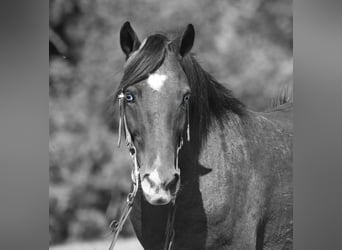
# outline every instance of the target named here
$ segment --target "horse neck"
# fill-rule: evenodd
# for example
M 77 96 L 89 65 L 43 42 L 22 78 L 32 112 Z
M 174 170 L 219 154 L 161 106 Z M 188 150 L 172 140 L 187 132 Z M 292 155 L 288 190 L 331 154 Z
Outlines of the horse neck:
M 236 175 L 243 176 L 247 182 L 253 171 L 257 171 L 255 160 L 267 162 L 277 157 L 280 159 L 290 154 L 291 136 L 283 125 L 262 113 L 254 112 L 246 109 L 245 113 L 241 116 L 229 111 L 223 117 L 216 119 L 212 119 L 211 123 L 206 131 L 200 131 L 194 126 L 192 133 L 191 141 L 185 145 L 184 151 L 181 155 L 181 176 L 183 183 L 192 183 L 193 186 L 189 188 L 190 190 L 199 185 L 199 179 L 203 176 L 220 168 L 221 173 L 231 175 L 233 179 Z M 264 152 L 272 152 L 272 159 L 270 158 L 270 154 L 260 154 L 260 148 Z M 275 144 L 283 150 L 278 151 L 274 149 Z M 213 185 L 215 185 L 215 179 L 213 179 Z M 214 174 L 213 176 L 219 177 Z
M 208 165 L 204 168 L 201 163 L 203 157 L 210 157 L 210 155 L 220 153 L 226 153 L 231 149 L 244 146 L 247 139 L 245 133 L 245 120 L 250 119 L 248 114 L 242 117 L 228 110 L 224 117 L 218 118 L 212 118 L 210 124 L 203 125 L 201 126 L 198 121 L 192 122 L 190 132 L 191 136 L 191 140 L 185 144 L 184 148 L 181 152 L 180 157 L 181 173 L 181 177 L 184 183 L 190 182 L 197 183 L 200 176 L 210 172 L 208 167 L 212 167 Z M 246 152 L 245 148 L 239 151 Z M 234 154 L 236 152 L 231 151 L 230 154 Z M 212 162 L 215 162 L 215 159 L 211 159 Z M 229 162 L 229 157 L 225 159 Z

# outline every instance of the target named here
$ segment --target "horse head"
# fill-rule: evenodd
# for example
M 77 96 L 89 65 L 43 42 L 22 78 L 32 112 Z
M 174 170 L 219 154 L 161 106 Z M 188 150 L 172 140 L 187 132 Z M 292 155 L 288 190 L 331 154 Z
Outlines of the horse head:
M 120 42 L 122 50 L 126 56 L 126 61 L 124 67 L 124 74 L 118 92 L 123 100 L 123 111 L 125 118 L 125 122 L 133 144 L 138 164 L 142 191 L 147 201 L 153 205 L 164 205 L 175 200 L 180 184 L 180 171 L 178 167 L 178 152 L 189 133 L 189 106 L 191 91 L 187 78 L 180 64 L 180 60 L 191 50 L 194 40 L 194 29 L 190 23 L 181 36 L 171 41 L 164 36 L 159 34 L 149 36 L 141 43 L 128 21 L 121 27 Z

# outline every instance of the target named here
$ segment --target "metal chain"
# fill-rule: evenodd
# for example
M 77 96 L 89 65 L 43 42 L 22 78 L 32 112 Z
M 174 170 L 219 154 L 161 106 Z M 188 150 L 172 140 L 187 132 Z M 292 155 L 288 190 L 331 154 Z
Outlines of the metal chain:
M 135 167 L 132 171 L 133 191 L 128 194 L 126 202 L 126 205 L 119 220 L 119 221 L 114 220 L 111 222 L 109 227 L 114 234 L 110 245 L 109 250 L 113 250 L 119 234 L 121 232 L 122 228 L 130 213 L 138 190 L 139 184 L 139 177 L 138 166 L 135 154 L 131 154 L 132 158 L 134 158 Z

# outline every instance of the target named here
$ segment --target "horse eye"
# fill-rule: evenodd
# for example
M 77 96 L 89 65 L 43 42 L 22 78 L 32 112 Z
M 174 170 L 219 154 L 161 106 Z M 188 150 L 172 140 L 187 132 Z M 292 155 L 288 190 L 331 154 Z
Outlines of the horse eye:
M 189 94 L 185 94 L 183 98 L 183 102 L 188 102 L 190 98 L 190 94 L 188 93 Z
M 134 101 L 134 97 L 132 93 L 128 92 L 126 93 L 125 94 L 125 100 L 128 102 L 133 102 Z

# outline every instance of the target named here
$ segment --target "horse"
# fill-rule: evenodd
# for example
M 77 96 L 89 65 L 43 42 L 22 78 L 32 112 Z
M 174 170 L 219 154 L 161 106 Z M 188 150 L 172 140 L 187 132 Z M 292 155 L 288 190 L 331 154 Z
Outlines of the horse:
M 194 44 L 195 34 L 194 26 L 190 23 L 179 36 L 170 39 L 166 34 L 154 33 L 141 42 L 129 22 L 125 22 L 120 31 L 120 44 L 126 58 L 121 82 L 114 96 L 122 101 L 122 109 L 126 133 L 129 137 L 130 151 L 134 154 L 137 170 L 138 185 L 130 216 L 132 224 L 138 239 L 144 248 L 149 250 L 172 249 L 186 250 L 193 249 L 292 249 L 293 217 L 292 162 L 292 118 L 293 102 L 287 99 L 264 112 L 256 112 L 249 109 L 233 95 L 232 91 L 226 88 L 200 66 L 191 50 Z M 173 207 L 172 228 L 172 244 L 165 246 L 167 240 L 170 212 Z

